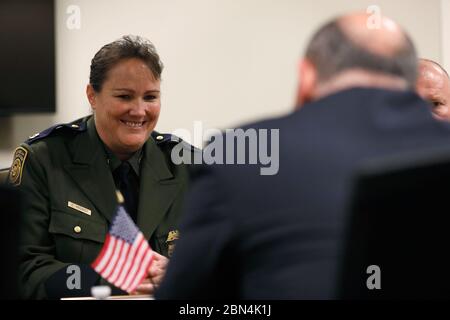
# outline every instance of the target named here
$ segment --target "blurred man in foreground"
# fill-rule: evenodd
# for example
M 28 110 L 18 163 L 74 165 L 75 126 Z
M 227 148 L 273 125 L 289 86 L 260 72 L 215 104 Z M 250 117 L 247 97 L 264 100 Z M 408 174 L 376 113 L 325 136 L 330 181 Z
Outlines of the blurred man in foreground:
M 436 62 L 426 59 L 419 59 L 418 76 L 416 88 L 419 95 L 425 100 L 431 102 L 433 115 L 438 119 L 443 120 L 450 121 L 450 78 L 445 69 Z
M 367 15 L 362 12 L 341 17 L 325 25 L 314 35 L 300 64 L 297 110 L 288 116 L 247 125 L 241 129 L 279 129 L 279 143 L 270 145 L 273 152 L 279 149 L 279 170 L 276 175 L 261 176 L 258 167 L 250 164 L 230 165 L 205 165 L 197 167 L 180 232 L 181 238 L 156 297 L 162 299 L 206 299 L 227 298 L 250 299 L 331 299 L 337 297 L 337 285 L 348 218 L 348 203 L 355 169 L 366 159 L 446 145 L 450 142 L 450 132 L 446 123 L 436 122 L 430 115 L 423 100 L 413 92 L 417 73 L 417 58 L 415 48 L 408 35 L 392 20 L 383 18 L 378 29 L 367 28 Z M 247 155 L 252 156 L 252 148 L 247 148 Z M 204 154 L 210 153 L 209 146 L 204 149 Z

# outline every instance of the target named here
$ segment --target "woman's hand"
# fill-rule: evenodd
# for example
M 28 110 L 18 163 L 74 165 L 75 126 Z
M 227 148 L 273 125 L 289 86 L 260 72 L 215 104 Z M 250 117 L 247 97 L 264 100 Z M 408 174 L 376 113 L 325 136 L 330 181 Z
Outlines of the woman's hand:
M 147 272 L 147 276 L 143 282 L 131 293 L 132 295 L 143 294 L 153 294 L 154 292 L 161 282 L 165 274 L 167 266 L 169 259 L 164 256 L 157 253 L 153 252 L 154 256 L 153 257 L 153 261 L 150 266 Z

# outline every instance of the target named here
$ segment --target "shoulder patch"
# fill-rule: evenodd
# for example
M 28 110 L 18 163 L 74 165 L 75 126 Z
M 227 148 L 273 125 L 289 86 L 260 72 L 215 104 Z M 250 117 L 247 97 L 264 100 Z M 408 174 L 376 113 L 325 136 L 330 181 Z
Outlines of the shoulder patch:
M 37 133 L 29 137 L 25 142 L 25 143 L 30 145 L 31 144 L 36 141 L 40 140 L 51 135 L 55 132 L 65 129 L 65 130 L 69 130 L 75 132 L 81 132 L 87 130 L 87 122 L 82 120 L 85 118 L 82 118 L 70 123 L 62 124 L 58 124 L 51 127 L 39 133 Z
M 21 180 L 23 171 L 23 169 L 28 152 L 25 148 L 21 147 L 17 147 L 19 148 L 16 148 L 14 154 L 13 161 L 9 174 L 9 182 L 14 186 L 18 186 L 21 184 Z

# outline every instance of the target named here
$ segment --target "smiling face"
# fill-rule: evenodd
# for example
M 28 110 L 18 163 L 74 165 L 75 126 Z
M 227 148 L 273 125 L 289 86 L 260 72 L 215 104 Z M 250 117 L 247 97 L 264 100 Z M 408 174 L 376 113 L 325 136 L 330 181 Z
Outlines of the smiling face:
M 87 96 L 95 115 L 95 123 L 97 131 L 101 139 L 112 152 L 122 160 L 126 159 L 143 146 L 156 126 L 161 107 L 160 96 L 160 80 L 156 79 L 144 62 L 136 58 L 131 58 L 119 62 L 108 71 L 107 76 L 101 88 L 100 92 L 96 92 L 90 84 L 87 88 Z

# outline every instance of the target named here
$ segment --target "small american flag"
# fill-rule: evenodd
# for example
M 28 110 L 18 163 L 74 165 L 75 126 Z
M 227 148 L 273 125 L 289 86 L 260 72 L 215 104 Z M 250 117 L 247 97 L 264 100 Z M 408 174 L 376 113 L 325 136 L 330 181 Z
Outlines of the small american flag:
M 132 292 L 143 281 L 147 274 L 147 271 L 151 264 L 153 259 L 153 252 L 145 238 L 121 204 L 119 205 L 103 247 L 99 255 L 91 265 L 93 269 L 105 279 L 117 287 L 128 292 Z

